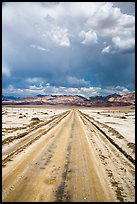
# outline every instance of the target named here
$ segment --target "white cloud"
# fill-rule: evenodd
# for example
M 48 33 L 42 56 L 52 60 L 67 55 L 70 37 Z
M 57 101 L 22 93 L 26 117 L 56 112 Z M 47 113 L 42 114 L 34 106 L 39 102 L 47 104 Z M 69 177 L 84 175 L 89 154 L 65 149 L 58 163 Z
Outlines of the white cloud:
M 43 47 L 42 47 L 39 45 L 32 44 L 31 46 L 30 44 L 31 47 L 42 51 L 47 51 L 48 53 L 49 50 Z
M 95 14 L 90 17 L 89 18 L 87 23 L 91 26 L 96 29 L 105 29 L 109 27 L 111 28 L 115 25 L 121 14 L 120 9 L 112 6 L 114 5 L 110 2 L 106 2 L 105 4 L 105 1 L 103 5 L 98 8 L 95 8 L 94 13 Z
M 120 8 L 116 7 L 113 7 L 113 3 L 109 2 L 106 2 L 99 7 L 101 8 L 93 8 L 95 9 L 93 15 L 89 16 L 87 20 L 87 24 L 86 24 L 88 28 L 91 27 L 98 36 L 99 37 L 97 38 L 102 37 L 106 40 L 107 39 L 112 39 L 113 44 L 112 45 L 113 48 L 110 51 L 110 48 L 105 49 L 104 51 L 108 51 L 113 53 L 118 52 L 125 53 L 129 53 L 134 52 L 135 24 L 135 16 L 126 14 L 121 12 Z
M 19 82 L 23 81 L 27 74 L 29 73 L 29 77 L 34 76 L 40 76 L 46 79 L 49 83 L 64 86 L 66 85 L 68 73 L 72 72 L 73 78 L 68 79 L 70 83 L 88 85 L 84 79 L 85 77 L 101 83 L 102 78 L 94 72 L 97 70 L 100 74 L 102 71 L 101 60 L 104 60 L 103 56 L 100 60 L 99 53 L 101 49 L 103 53 L 120 52 L 122 53 L 134 51 L 135 16 L 122 13 L 120 9 L 116 7 L 110 2 L 63 2 L 55 3 L 51 2 L 43 4 L 42 2 L 6 2 L 2 9 L 2 24 L 3 64 L 8 64 L 7 68 L 4 67 L 2 71 L 5 76 L 11 77 L 10 80 L 4 81 L 6 87 L 11 81 L 17 85 L 24 86 Z M 129 79 L 133 72 L 129 70 L 130 66 L 133 71 L 134 62 L 132 63 L 129 55 L 122 65 L 117 62 L 117 69 L 120 65 L 122 74 L 122 69 L 125 70 L 125 63 L 128 70 L 127 73 L 131 73 Z M 117 76 L 119 82 L 128 79 L 127 74 L 123 74 L 123 77 Z M 85 50 L 81 44 L 82 43 L 88 45 L 94 44 L 94 46 L 90 46 Z M 107 68 L 102 75 L 108 76 Z M 66 47 L 69 49 L 62 49 L 62 47 Z M 107 43 L 102 47 L 103 42 Z M 77 79 L 79 75 L 81 79 Z M 105 83 L 108 84 L 106 78 Z M 52 53 L 47 51 L 52 50 Z M 27 82 L 31 84 L 34 82 Z
M 50 83 L 46 83 L 46 86 L 49 87 L 50 85 Z
M 111 49 L 111 46 L 110 45 L 108 46 L 104 48 L 103 47 L 102 53 L 109 53 Z
M 116 93 L 121 95 L 126 94 L 130 92 L 126 87 L 117 85 L 117 86 L 106 87 L 104 90 L 105 93 L 107 94 L 111 94 Z
M 109 2 L 105 2 L 100 8 L 96 8 L 94 13 L 95 14 L 90 17 L 90 15 L 87 21 L 87 25 L 92 27 L 96 32 L 97 30 L 98 35 L 106 37 L 113 37 L 119 34 L 119 35 L 125 33 L 125 34 L 129 31 L 130 33 L 135 31 L 134 30 L 135 17 L 131 15 L 123 14 L 120 9 L 121 8 L 113 7 L 113 3 Z
M 118 25 L 124 27 L 125 28 L 129 28 L 133 27 L 134 29 L 135 23 L 135 17 L 131 15 L 123 14 L 122 14 L 120 18 L 118 20 Z
M 82 40 L 82 42 L 80 43 L 88 45 L 90 44 L 97 43 L 97 38 L 98 40 L 96 33 L 94 31 L 90 30 L 86 32 L 87 31 L 82 30 L 79 34 L 79 36 Z
M 133 53 L 135 49 L 135 39 L 133 38 L 122 38 L 118 36 L 117 37 L 113 37 L 112 40 L 112 42 L 113 44 L 106 47 L 102 49 L 101 53 L 119 53 L 117 52 L 125 54 L 128 53 Z
M 128 15 L 121 12 L 120 8 L 113 6 L 113 2 L 61 2 L 56 4 L 52 3 L 43 5 L 42 3 L 38 2 L 21 2 L 19 7 L 17 3 L 14 2 L 5 4 L 3 11 L 3 16 L 7 18 L 2 18 L 5 25 L 6 24 L 10 24 L 14 21 L 15 28 L 18 27 L 19 28 L 19 32 L 28 37 L 31 34 L 36 35 L 33 33 L 39 33 L 43 34 L 47 30 L 50 32 L 54 40 L 60 45 L 69 46 L 70 44 L 70 40 L 68 37 L 68 32 L 72 33 L 76 31 L 77 36 L 81 30 L 90 30 L 87 32 L 85 31 L 85 36 L 87 34 L 87 40 L 91 37 L 97 40 L 96 35 L 100 36 L 109 37 L 114 37 L 118 35 L 122 35 L 124 32 L 126 36 L 127 35 L 133 33 L 134 33 L 135 21 L 135 17 L 132 15 Z M 28 32 L 24 33 L 24 27 Z M 55 29 L 52 29 L 54 25 Z M 37 35 L 38 39 L 40 35 Z M 62 40 L 65 43 L 61 43 Z
M 3 89 L 3 95 L 10 95 L 26 97 L 27 96 L 34 96 L 38 94 L 53 95 L 51 94 L 62 95 L 80 95 L 86 97 L 101 95 L 107 95 L 111 94 L 116 93 L 121 95 L 126 94 L 130 92 L 126 87 L 120 86 L 116 86 L 104 88 L 105 89 L 98 87 L 90 87 L 86 88 L 86 87 L 79 88 L 61 87 L 63 86 L 58 87 L 54 86 L 45 86 L 41 85 L 41 86 L 32 85 L 25 89 L 15 88 L 14 86 L 10 85 L 7 88 Z
M 48 35 L 52 40 L 54 42 L 58 45 L 62 47 L 69 47 L 70 45 L 70 41 L 68 35 L 68 29 L 66 28 L 62 28 L 58 26 L 55 27 L 54 26 L 52 30 L 47 32 Z M 44 34 L 43 36 L 45 36 Z
M 129 90 L 127 88 L 123 88 L 122 93 L 126 93 L 124 94 L 129 93 Z
M 67 82 L 71 85 L 85 86 L 90 85 L 90 82 L 89 81 L 85 81 L 82 77 L 82 79 L 75 78 L 77 77 L 68 76 L 67 78 Z
M 10 95 L 17 96 L 24 96 L 24 90 L 26 91 L 28 90 L 18 88 L 16 88 L 12 85 L 9 85 L 7 88 L 3 89 L 3 94 L 9 96 L 9 95 L 12 96 Z M 26 93 L 27 95 L 27 92 Z
M 40 77 L 36 77 L 30 78 L 30 77 L 26 79 L 25 82 L 32 84 L 37 83 L 43 83 L 43 79 Z
M 114 45 L 114 46 L 116 49 L 117 50 L 123 53 L 126 53 L 133 52 L 135 48 L 135 39 L 134 38 L 130 38 L 126 39 L 128 38 L 123 38 L 123 39 L 119 37 L 114 37 L 113 39 L 112 37 L 112 41 Z

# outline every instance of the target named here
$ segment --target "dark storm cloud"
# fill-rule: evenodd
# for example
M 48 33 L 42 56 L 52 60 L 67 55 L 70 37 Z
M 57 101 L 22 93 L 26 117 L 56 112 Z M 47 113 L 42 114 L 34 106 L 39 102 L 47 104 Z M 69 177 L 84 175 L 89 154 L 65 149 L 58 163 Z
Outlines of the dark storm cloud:
M 97 2 L 75 3 L 58 3 L 20 2 L 10 2 L 3 5 L 2 44 L 3 48 L 2 63 L 3 78 L 2 82 L 4 90 L 9 87 L 9 91 L 16 89 L 29 89 L 30 85 L 36 86 L 49 84 L 51 87 L 83 88 L 116 86 L 126 87 L 132 89 L 134 88 L 134 13 L 133 4 L 130 8 L 128 13 L 128 7 L 126 3 L 117 4 Z M 48 86 L 48 91 L 53 91 L 53 88 L 51 90 Z M 72 94 L 73 90 L 68 89 Z M 82 90 L 86 92 L 87 88 Z M 61 91 L 65 90 L 62 88 Z M 121 10 L 118 7 L 120 6 Z

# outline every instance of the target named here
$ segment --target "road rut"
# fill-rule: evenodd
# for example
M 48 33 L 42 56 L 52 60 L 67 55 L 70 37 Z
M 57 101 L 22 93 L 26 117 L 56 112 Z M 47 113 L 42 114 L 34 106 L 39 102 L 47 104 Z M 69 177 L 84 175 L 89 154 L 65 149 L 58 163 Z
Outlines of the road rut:
M 3 202 L 7 201 L 10 202 L 62 202 L 87 202 L 92 201 L 96 202 L 101 201 L 134 201 L 134 164 L 130 163 L 127 159 L 123 157 L 119 151 L 110 142 L 105 140 L 101 133 L 77 110 L 72 110 L 67 114 L 55 125 L 52 128 L 36 141 L 31 144 L 24 150 L 14 157 L 12 161 L 8 161 L 3 168 L 2 182 L 3 198 Z M 124 176 L 122 175 L 126 168 L 126 172 Z

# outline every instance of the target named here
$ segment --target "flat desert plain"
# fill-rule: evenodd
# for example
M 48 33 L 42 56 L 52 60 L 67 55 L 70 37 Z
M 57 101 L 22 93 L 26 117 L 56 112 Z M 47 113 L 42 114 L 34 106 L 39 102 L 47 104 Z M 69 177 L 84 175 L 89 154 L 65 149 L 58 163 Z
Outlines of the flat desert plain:
M 88 202 L 92 201 L 96 202 L 100 201 L 105 202 L 109 201 L 124 202 L 128 202 L 135 201 L 135 113 L 134 109 L 128 108 L 79 108 L 64 108 L 28 107 L 8 107 L 4 106 L 2 109 L 2 190 L 3 202 L 60 202 Z

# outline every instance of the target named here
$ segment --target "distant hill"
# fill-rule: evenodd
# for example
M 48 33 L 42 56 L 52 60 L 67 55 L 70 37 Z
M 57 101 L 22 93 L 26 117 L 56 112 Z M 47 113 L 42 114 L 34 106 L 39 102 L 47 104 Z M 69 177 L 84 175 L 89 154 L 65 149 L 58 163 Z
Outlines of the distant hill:
M 113 97 L 114 98 L 121 97 L 121 95 L 115 93 L 110 95 L 104 96 L 96 96 L 90 97 L 90 100 L 104 100 L 104 101 L 108 100 L 108 99 Z
M 35 96 L 37 97 L 44 97 L 46 95 L 39 94 L 37 95 Z
M 75 96 L 69 95 L 38 95 L 34 97 L 17 98 L 15 97 L 3 97 L 2 95 L 2 104 L 5 105 L 62 105 L 77 106 L 96 107 L 100 107 L 119 106 L 125 106 L 134 105 L 135 103 L 135 93 L 130 93 L 122 96 L 115 93 L 115 94 L 110 95 L 106 96 L 99 96 L 91 97 L 88 99 L 82 96 L 76 95 Z
M 6 96 L 2 95 L 2 101 L 14 100 L 19 99 L 19 97 L 11 96 Z
M 129 103 L 134 105 L 135 103 L 135 93 L 128 93 L 130 94 L 126 94 L 120 97 L 112 97 L 108 99 L 108 101 L 113 102 L 117 102 L 122 103 L 120 102 L 127 103 L 131 102 Z

